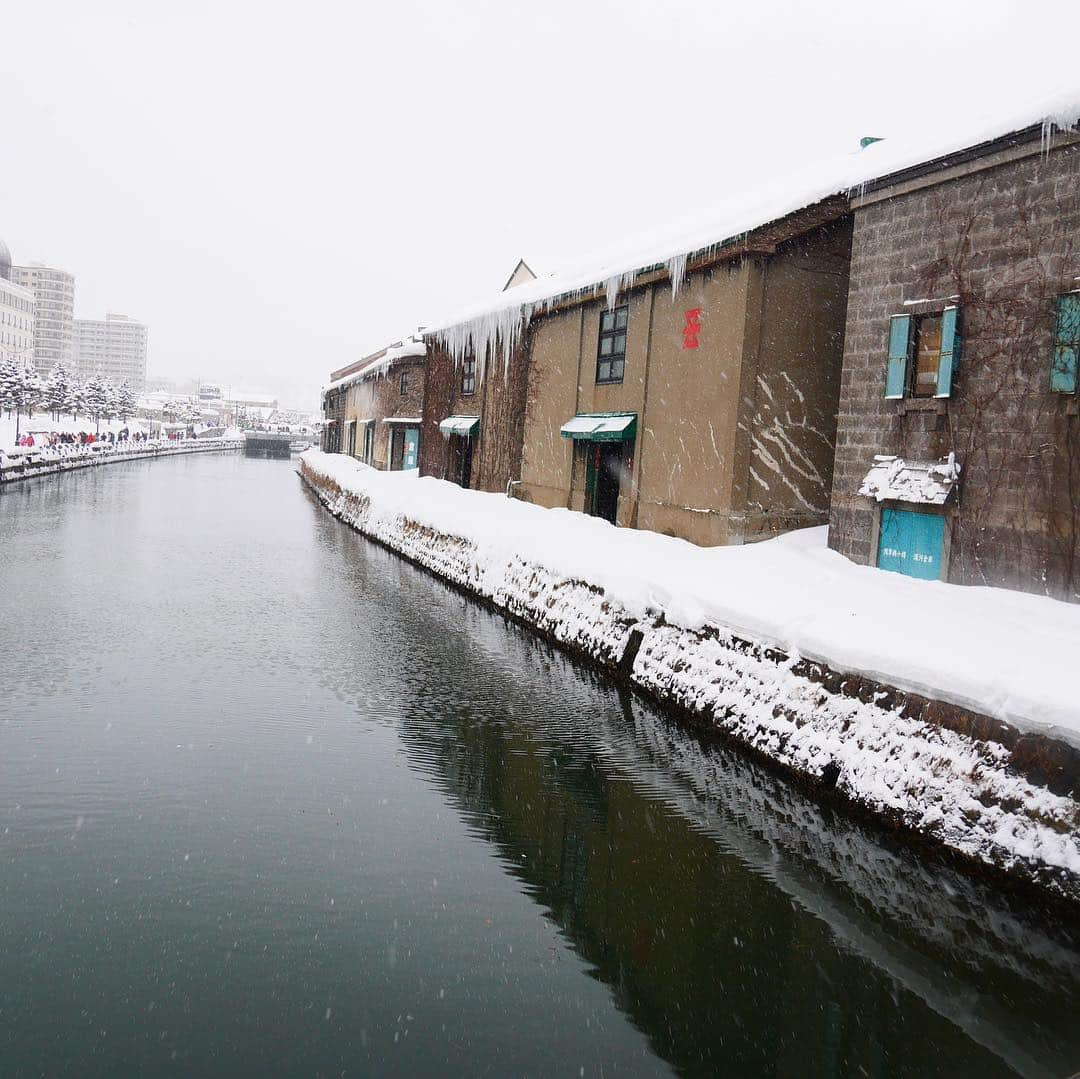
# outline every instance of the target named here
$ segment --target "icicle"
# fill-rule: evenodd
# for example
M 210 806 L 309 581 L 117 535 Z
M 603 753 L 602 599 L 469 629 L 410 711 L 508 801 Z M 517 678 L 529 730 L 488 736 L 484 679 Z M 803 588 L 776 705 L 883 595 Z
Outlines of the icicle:
M 687 261 L 688 257 L 686 253 L 669 258 L 665 264 L 671 280 L 672 298 L 674 299 L 685 278 Z
M 447 350 L 456 366 L 460 366 L 469 355 L 476 359 L 478 382 L 482 384 L 489 360 L 494 363 L 501 347 L 504 375 L 508 372 L 511 357 L 531 319 L 534 311 L 534 304 L 523 304 L 487 312 L 461 323 L 437 331 L 434 336 Z
M 608 311 L 613 310 L 616 305 L 619 294 L 632 285 L 637 272 L 632 270 L 607 278 L 604 283 L 604 287 Z

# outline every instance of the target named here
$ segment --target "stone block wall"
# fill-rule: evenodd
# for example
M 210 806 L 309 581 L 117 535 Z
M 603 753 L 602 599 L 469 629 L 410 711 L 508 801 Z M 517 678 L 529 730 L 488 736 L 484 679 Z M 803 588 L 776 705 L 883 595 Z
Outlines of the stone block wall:
M 830 526 L 830 546 L 859 563 L 874 564 L 877 554 L 872 548 L 877 506 L 856 492 L 876 453 L 937 459 L 954 450 L 963 469 L 955 500 L 947 510 L 952 539 L 947 578 L 957 583 L 997 585 L 1080 600 L 1080 438 L 1076 397 L 1049 392 L 1056 296 L 1080 286 L 1080 144 L 1062 135 L 1059 144 L 1044 153 L 1037 142 L 897 190 L 870 193 L 856 205 Z M 948 302 L 960 305 L 962 351 L 950 399 L 885 400 L 884 393 L 890 315 L 938 313 Z

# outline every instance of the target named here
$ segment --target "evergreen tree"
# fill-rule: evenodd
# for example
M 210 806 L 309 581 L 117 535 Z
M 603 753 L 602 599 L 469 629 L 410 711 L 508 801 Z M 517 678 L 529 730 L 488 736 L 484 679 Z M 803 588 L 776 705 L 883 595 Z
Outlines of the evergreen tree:
M 80 413 L 85 415 L 86 411 L 84 386 L 81 380 L 77 378 L 72 380 L 68 395 L 64 405 L 64 411 L 70 413 L 74 421 Z
M 83 400 L 86 413 L 95 420 L 96 432 L 100 434 L 100 423 L 103 418 L 107 418 L 108 402 L 108 391 L 106 381 L 99 372 L 86 380 L 83 386 Z
M 117 389 L 111 380 L 106 379 L 104 383 L 105 389 L 105 406 L 104 417 L 108 420 L 114 419 L 119 413 L 119 394 Z
M 128 418 L 136 413 L 138 408 L 138 401 L 137 396 L 126 380 L 119 386 L 118 395 L 118 409 L 120 417 L 126 422 Z
M 25 410 L 31 415 L 41 396 L 41 382 L 34 368 L 12 356 L 0 360 L 0 408 L 9 413 L 14 412 L 16 419 L 16 436 L 18 439 L 21 413 Z
M 21 392 L 22 378 L 21 366 L 13 356 L 0 357 L 0 410 L 10 413 L 18 407 Z
M 44 403 L 52 415 L 54 419 L 58 420 L 62 412 L 66 411 L 70 400 L 73 381 L 62 361 L 58 361 L 50 373 L 44 387 Z
M 21 383 L 19 397 L 19 407 L 26 412 L 28 417 L 32 417 L 34 409 L 40 405 L 44 395 L 44 388 L 43 383 L 35 368 L 27 363 L 22 369 Z

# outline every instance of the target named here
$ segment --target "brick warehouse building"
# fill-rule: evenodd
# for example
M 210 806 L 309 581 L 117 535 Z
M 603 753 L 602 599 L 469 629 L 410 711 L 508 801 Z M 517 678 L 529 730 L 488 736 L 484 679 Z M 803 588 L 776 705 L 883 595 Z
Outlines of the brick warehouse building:
M 421 338 L 413 335 L 330 374 L 332 380 L 324 396 L 327 424 L 324 435 L 324 447 L 355 457 L 380 470 L 400 470 L 418 467 L 421 442 L 420 428 L 425 390 L 427 351 Z
M 520 340 L 500 369 L 487 370 L 487 363 L 478 359 L 475 347 L 456 359 L 437 337 L 427 337 L 429 360 L 424 399 L 420 474 L 448 480 L 459 485 L 492 492 L 504 491 L 519 474 L 522 446 L 528 351 L 528 338 Z M 535 280 L 535 275 L 523 260 L 519 261 L 502 288 L 503 294 Z
M 1077 390 L 1077 358 L 1080 340 L 1080 140 L 1074 131 L 1053 131 L 1038 123 L 870 182 L 853 200 L 854 233 L 829 540 L 830 546 L 856 561 L 924 578 L 1007 587 L 1079 600 L 1080 436 Z

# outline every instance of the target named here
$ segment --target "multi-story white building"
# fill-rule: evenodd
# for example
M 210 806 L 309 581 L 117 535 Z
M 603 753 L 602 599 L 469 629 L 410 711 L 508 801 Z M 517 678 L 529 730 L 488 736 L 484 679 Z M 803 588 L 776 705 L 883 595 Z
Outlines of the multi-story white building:
M 142 391 L 146 383 L 148 340 L 148 326 L 121 314 L 107 313 L 105 320 L 75 319 L 75 351 L 77 372 L 84 378 L 100 372 L 116 385 L 127 382 L 133 390 Z
M 35 301 L 34 338 L 34 361 L 40 375 L 46 376 L 59 360 L 70 366 L 73 360 L 73 333 L 75 278 L 69 272 L 31 261 L 27 266 L 13 266 L 11 281 L 32 291 Z
M 6 359 L 13 356 L 18 360 L 29 363 L 34 361 L 35 296 L 33 292 L 12 281 L 12 266 L 10 254 L 4 242 L 0 239 L 0 359 Z

